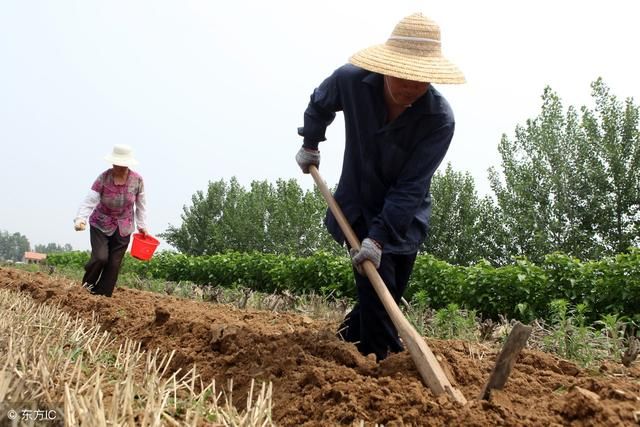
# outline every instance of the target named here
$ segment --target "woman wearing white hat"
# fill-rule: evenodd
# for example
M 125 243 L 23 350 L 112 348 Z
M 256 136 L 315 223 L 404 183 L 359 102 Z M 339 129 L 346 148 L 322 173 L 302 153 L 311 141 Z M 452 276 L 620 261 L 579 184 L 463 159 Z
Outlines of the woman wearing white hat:
M 146 226 L 145 197 L 143 180 L 141 176 L 129 168 L 139 163 L 134 159 L 132 149 L 126 145 L 115 145 L 111 154 L 107 155 L 104 159 L 113 166 L 100 174 L 93 184 L 89 193 L 80 207 L 74 222 L 75 229 L 80 232 L 86 228 L 87 217 L 90 225 L 91 257 L 85 268 L 83 283 L 92 293 L 110 297 L 114 290 L 122 261 L 134 229 L 134 220 L 140 233 L 147 234 Z
M 320 163 L 319 142 L 326 140 L 325 131 L 339 110 L 344 114 L 346 138 L 342 173 L 334 196 L 362 244 L 360 251 L 351 252 L 359 301 L 340 326 L 339 336 L 355 344 L 364 355 L 374 353 L 379 360 L 404 349 L 395 328 L 366 276 L 359 273 L 361 263 L 366 259 L 373 262 L 395 300 L 399 302 L 406 287 L 420 246 L 426 237 L 431 209 L 430 186 L 432 177 L 445 155 L 453 136 L 455 123 L 452 111 L 446 99 L 433 87 L 432 83 L 464 83 L 464 77 L 458 68 L 442 56 L 439 25 L 421 14 L 414 14 L 400 21 L 386 43 L 362 50 L 351 57 L 348 64 L 339 68 L 314 91 L 304 115 L 304 126 L 297 131 L 305 139 L 295 158 L 304 173 L 308 173 L 309 165 Z M 329 231 L 341 245 L 345 238 L 332 213 L 328 210 L 325 222 Z

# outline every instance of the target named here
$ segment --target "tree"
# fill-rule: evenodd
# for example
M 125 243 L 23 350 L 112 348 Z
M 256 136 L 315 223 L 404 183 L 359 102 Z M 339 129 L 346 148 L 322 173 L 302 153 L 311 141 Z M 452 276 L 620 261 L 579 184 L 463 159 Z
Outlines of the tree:
M 6 231 L 0 231 L 0 259 L 17 261 L 22 260 L 24 253 L 30 250 L 30 243 L 26 237 L 17 232 L 12 234 Z
M 623 107 L 599 78 L 592 86 L 596 110 L 581 107 L 581 117 L 574 107 L 569 107 L 565 114 L 560 98 L 548 87 L 544 89 L 542 108 L 539 116 L 526 122 L 526 126 L 516 126 L 514 140 L 503 135 L 499 147 L 502 163 L 502 175 L 492 168 L 489 172 L 491 185 L 509 235 L 508 250 L 511 255 L 524 255 L 535 261 L 540 261 L 548 252 L 561 251 L 580 258 L 595 258 L 624 251 L 632 244 L 637 244 L 639 189 L 640 184 L 639 165 L 640 146 L 638 136 L 638 109 L 629 98 Z
M 422 249 L 438 258 L 457 265 L 467 265 L 485 259 L 495 264 L 503 264 L 508 260 L 505 251 L 505 238 L 497 207 L 491 197 L 487 196 L 480 198 L 477 194 L 473 177 L 468 173 L 455 172 L 449 163 L 443 173 L 438 172 L 432 180 L 431 193 L 433 201 L 433 208 L 430 226 L 429 235 Z
M 594 211 L 594 229 L 602 243 L 604 253 L 611 254 L 626 251 L 629 247 L 639 243 L 640 219 L 640 142 L 639 109 L 629 97 L 622 105 L 602 81 L 598 79 L 592 86 L 592 94 L 595 99 L 596 106 L 594 111 L 583 108 L 583 126 L 585 130 L 586 140 L 591 149 L 591 156 L 584 156 L 585 169 L 591 172 L 583 184 L 591 183 L 594 190 L 592 204 Z
M 334 243 L 324 228 L 323 222 L 325 205 L 318 191 L 303 191 L 295 180 L 278 180 L 275 186 L 265 181 L 255 181 L 251 183 L 249 191 L 242 187 L 234 177 L 227 185 L 223 180 L 209 184 L 207 195 L 200 191 L 192 196 L 192 205 L 183 209 L 181 227 L 170 226 L 161 236 L 183 253 L 195 255 L 212 254 L 230 250 L 247 252 L 251 251 L 303 255 L 309 255 L 319 250 L 334 252 L 339 251 L 339 246 Z
M 42 245 L 38 244 L 34 247 L 35 252 L 42 253 L 46 253 L 46 254 L 58 252 L 69 252 L 74 250 L 70 244 L 65 244 L 64 246 L 54 243 L 50 243 L 46 245 Z
M 180 227 L 170 226 L 161 236 L 180 251 L 192 255 L 203 255 L 221 252 L 225 250 L 224 237 L 224 230 L 218 225 L 222 217 L 222 210 L 224 205 L 226 192 L 226 183 L 221 180 L 216 182 L 209 182 L 206 195 L 202 191 L 198 191 L 192 196 L 191 207 L 183 206 L 182 223 Z
M 317 188 L 312 191 L 303 191 L 295 180 L 278 180 L 273 191 L 272 203 L 269 207 L 268 227 L 271 250 L 276 253 L 293 253 L 306 256 L 318 251 L 336 252 L 340 250 L 339 246 L 333 240 L 325 229 L 323 222 L 327 205 Z

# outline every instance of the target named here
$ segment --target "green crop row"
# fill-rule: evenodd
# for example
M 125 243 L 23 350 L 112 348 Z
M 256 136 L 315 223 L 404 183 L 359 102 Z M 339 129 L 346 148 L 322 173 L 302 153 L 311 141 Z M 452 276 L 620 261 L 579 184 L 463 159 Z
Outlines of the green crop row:
M 190 281 L 198 284 L 228 287 L 240 285 L 262 292 L 277 292 L 286 290 L 297 293 L 315 291 L 326 295 L 331 294 L 337 297 L 355 297 L 350 260 L 345 257 L 339 257 L 325 253 L 318 253 L 310 257 L 300 257 L 260 253 L 248 253 L 232 252 L 207 256 L 191 256 L 170 252 L 159 252 L 150 261 L 142 262 L 126 254 L 121 273 L 134 273 L 143 278 L 160 279 L 171 281 Z M 83 267 L 89 258 L 88 252 L 68 252 L 52 254 L 48 257 L 48 264 L 59 266 Z
M 640 249 L 633 249 L 629 252 L 597 261 L 581 261 L 560 253 L 548 254 L 542 264 L 534 264 L 526 260 L 516 260 L 513 264 L 495 268 L 485 261 L 466 267 L 452 265 L 425 254 L 418 255 L 406 297 L 413 302 L 438 309 L 453 303 L 476 312 L 486 318 L 496 318 L 500 314 L 525 321 L 535 318 L 548 318 L 551 300 L 562 299 L 572 304 L 586 303 L 588 309 L 587 316 L 593 321 L 606 314 L 616 314 L 640 320 Z M 195 257 L 169 252 L 161 252 L 148 262 L 142 262 L 126 256 L 122 272 L 133 272 L 142 277 L 176 281 L 189 281 L 200 284 L 228 287 L 242 285 L 264 292 L 288 291 L 298 293 L 313 291 L 328 295 L 355 297 L 352 269 L 348 258 L 321 253 L 308 257 L 299 257 L 258 253 L 229 253 Z M 51 265 L 82 266 L 88 259 L 88 254 L 81 252 L 50 254 L 48 261 Z
M 587 305 L 587 316 L 592 322 L 607 314 L 617 314 L 640 320 L 640 250 L 632 248 L 631 252 L 600 260 L 584 262 L 560 253 L 546 255 L 543 263 L 537 265 L 525 260 L 516 260 L 513 264 L 497 268 L 483 262 L 467 267 L 454 266 L 427 256 L 418 257 L 407 297 L 431 307 L 440 308 L 452 303 L 474 310 L 486 317 L 495 318 L 500 314 L 526 321 L 535 318 L 549 319 L 550 302 L 561 298 L 573 305 L 583 303 Z

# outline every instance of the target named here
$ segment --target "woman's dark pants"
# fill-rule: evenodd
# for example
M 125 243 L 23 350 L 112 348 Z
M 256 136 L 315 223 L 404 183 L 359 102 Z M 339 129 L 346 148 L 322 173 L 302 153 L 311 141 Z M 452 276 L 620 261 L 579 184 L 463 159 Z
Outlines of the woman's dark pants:
M 87 284 L 93 294 L 103 295 L 110 297 L 114 290 L 123 258 L 130 241 L 130 235 L 125 237 L 120 236 L 118 228 L 111 236 L 105 235 L 102 231 L 92 226 L 90 228 L 90 239 L 92 251 L 90 260 L 85 266 L 85 274 L 83 278 L 83 283 Z

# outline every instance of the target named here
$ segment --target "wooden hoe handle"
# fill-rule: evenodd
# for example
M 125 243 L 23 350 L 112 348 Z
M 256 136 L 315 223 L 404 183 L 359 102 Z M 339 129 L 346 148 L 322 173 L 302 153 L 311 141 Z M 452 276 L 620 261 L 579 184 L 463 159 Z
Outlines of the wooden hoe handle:
M 403 341 L 407 347 L 410 354 L 424 382 L 436 396 L 445 392 L 457 402 L 463 405 L 468 402 L 461 392 L 452 386 L 434 355 L 424 340 L 407 320 L 392 297 L 389 291 L 374 265 L 371 261 L 365 260 L 363 265 L 364 270 Z M 351 247 L 359 249 L 361 244 L 358 239 L 327 186 L 322 179 L 316 166 L 310 165 L 309 170 L 316 184 L 329 206 L 348 242 Z

